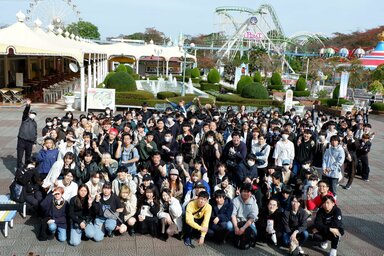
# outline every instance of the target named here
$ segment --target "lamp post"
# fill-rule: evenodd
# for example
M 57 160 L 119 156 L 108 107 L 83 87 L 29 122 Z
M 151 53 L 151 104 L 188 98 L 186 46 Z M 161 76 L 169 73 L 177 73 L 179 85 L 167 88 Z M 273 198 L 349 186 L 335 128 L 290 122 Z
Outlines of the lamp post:
M 160 53 L 161 55 L 163 51 L 161 50 L 163 49 L 156 49 L 154 50 L 156 55 L 157 55 L 157 77 L 159 77 L 159 59 Z
M 184 56 L 183 63 L 183 76 L 182 85 L 181 96 L 185 96 L 185 77 L 186 63 L 187 51 L 188 47 L 189 49 L 193 49 L 195 46 L 194 42 L 193 44 L 192 42 L 189 46 L 183 45 L 181 45 L 181 46 L 183 50 L 183 55 L 184 53 L 183 58 Z

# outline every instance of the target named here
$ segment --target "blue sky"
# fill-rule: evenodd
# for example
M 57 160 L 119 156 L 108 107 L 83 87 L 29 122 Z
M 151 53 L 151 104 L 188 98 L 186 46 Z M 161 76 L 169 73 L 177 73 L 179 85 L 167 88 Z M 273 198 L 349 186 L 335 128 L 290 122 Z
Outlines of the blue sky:
M 380 0 L 353 1 L 347 0 L 325 0 L 321 1 L 305 0 L 268 0 L 264 1 L 236 0 L 145 0 L 72 0 L 77 5 L 83 19 L 91 22 L 98 26 L 103 38 L 110 36 L 116 36 L 120 34 L 130 34 L 134 32 L 141 32 L 148 27 L 154 27 L 168 36 L 177 37 L 180 32 L 187 34 L 194 35 L 213 32 L 217 27 L 214 22 L 218 19 L 214 12 L 216 7 L 223 6 L 240 6 L 255 9 L 261 4 L 272 4 L 287 36 L 299 31 L 320 32 L 330 36 L 333 32 L 349 33 L 358 30 L 363 30 L 384 25 L 383 13 L 384 7 L 384 1 Z M 15 14 L 20 10 L 25 12 L 31 1 L 25 0 L 0 0 L 0 25 L 15 23 Z M 59 2 L 63 0 L 46 0 L 53 2 Z

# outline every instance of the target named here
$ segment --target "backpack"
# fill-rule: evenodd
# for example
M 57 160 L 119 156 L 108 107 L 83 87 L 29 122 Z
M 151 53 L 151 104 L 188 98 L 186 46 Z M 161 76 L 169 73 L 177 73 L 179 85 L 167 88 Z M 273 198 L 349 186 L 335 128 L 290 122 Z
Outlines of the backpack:
M 237 235 L 235 235 L 234 240 L 234 246 L 239 249 L 243 250 L 247 250 L 251 247 L 254 247 L 256 243 L 256 238 L 254 232 L 253 232 L 251 227 L 248 227 L 243 234 L 239 236 Z M 239 228 L 243 226 L 246 222 L 238 222 L 238 226 Z
M 22 185 L 18 184 L 16 180 L 14 180 L 9 187 L 10 193 L 10 199 L 14 201 L 19 203 L 23 203 L 25 202 L 24 193 L 24 188 Z

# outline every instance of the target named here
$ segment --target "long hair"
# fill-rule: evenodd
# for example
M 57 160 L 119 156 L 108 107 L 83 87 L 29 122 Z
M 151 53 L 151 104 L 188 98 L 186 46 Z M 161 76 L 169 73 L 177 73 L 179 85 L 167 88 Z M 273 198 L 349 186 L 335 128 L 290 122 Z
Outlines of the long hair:
M 88 186 L 87 186 L 84 184 L 83 184 L 78 187 L 78 192 L 75 198 L 75 206 L 79 208 L 87 208 L 87 204 L 89 192 Z M 87 191 L 87 193 L 85 197 L 83 198 L 80 197 L 79 192 L 81 188 L 85 188 Z

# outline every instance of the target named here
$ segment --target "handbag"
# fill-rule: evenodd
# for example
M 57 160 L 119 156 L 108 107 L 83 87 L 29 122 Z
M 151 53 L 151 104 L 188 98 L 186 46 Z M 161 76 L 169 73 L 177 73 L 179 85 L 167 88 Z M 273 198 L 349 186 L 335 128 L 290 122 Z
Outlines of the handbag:
M 16 202 L 20 203 L 24 203 L 25 201 L 24 195 L 23 192 L 23 186 L 17 183 L 15 179 L 11 184 L 9 188 L 10 190 L 10 199 Z
M 116 212 L 113 212 L 110 208 L 106 208 L 104 211 L 103 216 L 108 219 L 118 220 L 122 223 L 123 223 L 125 222 L 121 220 L 118 215 L 120 214 Z
M 260 152 L 258 152 L 254 155 L 259 156 L 264 156 L 264 153 L 262 153 L 265 148 L 266 148 L 267 144 L 266 144 L 261 148 Z M 258 166 L 263 165 L 265 164 L 265 160 L 261 159 L 257 159 L 256 162 L 256 163 Z
M 140 215 L 147 217 L 153 217 L 153 215 L 150 211 L 150 206 L 146 205 L 143 205 L 140 210 Z

